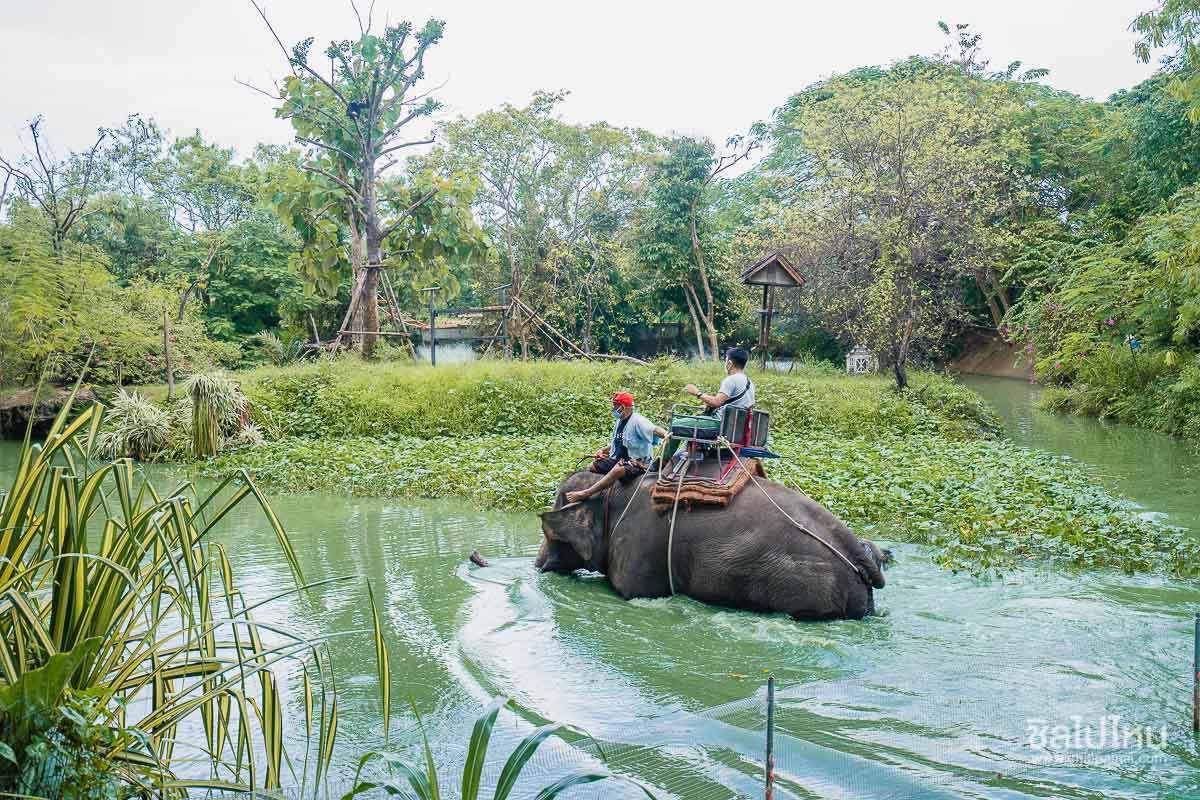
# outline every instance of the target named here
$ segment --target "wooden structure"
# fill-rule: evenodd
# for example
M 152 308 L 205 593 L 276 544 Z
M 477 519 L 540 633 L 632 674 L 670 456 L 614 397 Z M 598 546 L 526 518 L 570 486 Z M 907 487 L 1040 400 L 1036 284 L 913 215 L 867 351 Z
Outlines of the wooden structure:
M 763 299 L 760 311 L 760 329 L 757 347 L 761 362 L 765 368 L 768 356 L 770 331 L 774 312 L 773 299 L 773 289 L 778 288 L 799 288 L 805 284 L 805 279 L 781 252 L 775 251 L 757 261 L 742 272 L 741 277 L 745 286 L 763 286 Z
M 515 293 L 510 294 L 511 283 L 493 289 L 500 295 L 498 305 L 467 308 L 437 308 L 435 299 L 440 287 L 428 287 L 421 290 L 427 297 L 429 323 L 402 317 L 398 299 L 385 266 L 381 264 L 368 267 L 378 269 L 380 280 L 378 298 L 380 326 L 377 336 L 399 338 L 410 354 L 415 358 L 414 334 L 419 336 L 430 349 L 431 363 L 436 366 L 438 335 L 437 320 L 439 316 L 482 317 L 495 314 L 498 318 L 490 335 L 463 335 L 463 325 L 456 326 L 451 338 L 457 341 L 487 341 L 486 354 L 499 342 L 506 359 L 510 354 L 514 327 L 527 328 L 542 335 L 546 342 L 566 358 L 617 360 L 646 365 L 645 361 L 629 356 L 587 352 L 545 319 Z M 368 332 L 350 328 L 359 294 L 355 292 L 337 335 L 328 346 L 333 353 L 354 336 L 360 336 Z M 321 348 L 314 324 L 314 347 Z M 488 329 L 481 319 L 481 328 Z

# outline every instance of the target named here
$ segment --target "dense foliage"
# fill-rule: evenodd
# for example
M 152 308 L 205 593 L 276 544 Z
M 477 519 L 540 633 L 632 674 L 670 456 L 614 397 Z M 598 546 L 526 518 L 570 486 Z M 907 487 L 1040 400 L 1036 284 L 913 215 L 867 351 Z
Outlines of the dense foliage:
M 640 411 L 653 419 L 665 420 L 673 403 L 695 403 L 681 391 L 690 382 L 715 390 L 724 374 L 718 369 L 665 361 L 646 367 L 607 364 L 482 362 L 450 370 L 401 365 L 363 365 L 348 361 L 280 370 L 264 368 L 242 375 L 242 387 L 252 402 L 254 419 L 269 439 L 290 436 L 321 438 L 396 435 L 422 438 L 496 435 L 514 437 L 584 434 L 603 437 L 610 429 L 610 399 L 615 390 L 631 391 Z M 914 378 L 913 392 L 897 396 L 882 378 L 852 378 L 824 365 L 798 367 L 793 373 L 753 373 L 759 405 L 772 413 L 773 431 L 786 434 L 822 431 L 848 436 L 868 436 L 877 431 L 936 432 L 958 437 L 998 431 L 999 420 L 977 395 L 943 377 L 923 374 Z

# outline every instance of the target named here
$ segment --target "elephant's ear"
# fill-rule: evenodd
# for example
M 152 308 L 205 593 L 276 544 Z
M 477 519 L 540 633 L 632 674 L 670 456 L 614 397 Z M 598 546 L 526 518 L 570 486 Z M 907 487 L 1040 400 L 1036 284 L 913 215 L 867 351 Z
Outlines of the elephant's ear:
M 587 503 L 579 503 L 544 512 L 540 515 L 543 533 L 548 539 L 564 543 L 574 549 L 585 562 L 591 562 L 594 552 L 594 546 L 592 530 L 593 515 Z

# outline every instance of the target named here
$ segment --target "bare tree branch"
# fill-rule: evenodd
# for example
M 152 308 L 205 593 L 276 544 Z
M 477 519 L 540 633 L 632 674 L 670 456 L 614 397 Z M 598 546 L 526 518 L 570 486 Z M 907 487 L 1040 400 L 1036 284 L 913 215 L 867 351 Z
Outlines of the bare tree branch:
M 327 150 L 338 154 L 352 162 L 357 162 L 358 157 L 339 147 L 315 140 L 297 136 L 296 141 Z
M 385 239 L 401 226 L 404 220 L 415 212 L 419 208 L 437 194 L 438 189 L 433 189 L 422 196 L 415 202 L 402 212 L 398 218 L 389 226 L 383 232 L 382 238 Z
M 261 7 L 255 0 L 250 0 L 251 4 L 259 14 L 262 19 L 283 53 L 286 61 L 294 74 L 295 73 L 292 54 L 288 50 L 275 30 L 267 17 L 265 10 L 265 5 Z
M 350 0 L 351 7 L 357 19 L 360 32 L 360 36 L 365 36 L 367 33 L 367 29 L 364 25 L 362 16 L 354 0 Z
M 349 193 L 358 205 L 362 205 L 364 201 L 360 193 L 353 186 L 343 179 L 319 167 L 307 164 L 303 164 L 301 168 L 306 171 L 321 175 L 335 182 Z
M 272 100 L 277 102 L 281 99 L 278 94 L 274 94 L 252 84 L 248 82 L 239 79 L 235 77 L 234 81 L 239 84 L 265 96 Z
M 435 137 L 431 136 L 429 138 L 411 141 L 392 146 L 379 152 L 377 157 L 381 157 L 388 154 L 408 147 L 431 144 L 435 141 Z

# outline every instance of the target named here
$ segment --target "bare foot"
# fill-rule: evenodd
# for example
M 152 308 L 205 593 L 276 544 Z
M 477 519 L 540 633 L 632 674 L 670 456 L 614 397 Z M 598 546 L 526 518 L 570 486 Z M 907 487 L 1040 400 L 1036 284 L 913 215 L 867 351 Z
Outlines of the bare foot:
M 580 502 L 587 499 L 589 495 L 585 490 L 566 492 L 565 498 L 568 503 L 573 503 Z

